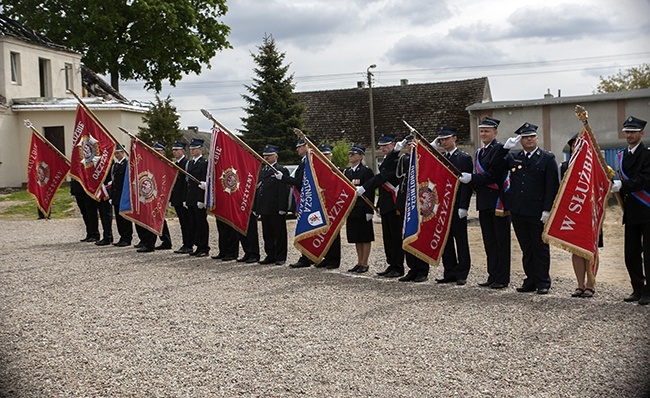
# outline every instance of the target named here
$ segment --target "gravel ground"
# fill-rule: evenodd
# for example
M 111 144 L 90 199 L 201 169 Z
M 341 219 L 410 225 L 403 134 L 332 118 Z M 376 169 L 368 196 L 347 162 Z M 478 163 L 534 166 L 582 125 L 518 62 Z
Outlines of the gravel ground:
M 550 295 L 522 294 L 513 290 L 521 281 L 519 260 L 513 256 L 513 285 L 501 291 L 480 288 L 475 284 L 486 279 L 484 259 L 473 257 L 474 266 L 466 286 L 403 283 L 374 276 L 374 272 L 384 268 L 382 250 L 378 242 L 373 246 L 371 272 L 359 277 L 344 272 L 356 259 L 353 246 L 343 243 L 344 258 L 349 259 L 339 270 L 304 269 L 193 258 L 168 251 L 139 254 L 132 248 L 101 247 L 79 242 L 83 228 L 80 218 L 48 221 L 0 221 L 0 397 L 165 397 L 246 396 L 269 397 L 297 396 L 372 397 L 650 397 L 650 308 L 622 302 L 630 287 L 599 282 L 595 299 L 568 298 L 576 283 L 570 275 L 555 277 Z M 169 220 L 172 236 L 179 236 L 177 221 Z M 431 278 L 441 275 L 441 269 L 433 269 Z M 290 261 L 297 258 L 296 250 L 290 250 Z M 213 221 L 211 241 L 217 240 Z

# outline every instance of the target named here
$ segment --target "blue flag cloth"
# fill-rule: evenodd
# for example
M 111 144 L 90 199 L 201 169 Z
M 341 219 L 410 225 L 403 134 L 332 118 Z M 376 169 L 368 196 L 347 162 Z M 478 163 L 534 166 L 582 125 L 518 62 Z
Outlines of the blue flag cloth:
M 127 166 L 124 179 L 123 186 L 119 207 L 120 213 L 125 212 L 131 212 L 132 210 L 130 198 L 131 194 L 130 193 L 130 187 L 129 168 Z
M 412 148 L 409 164 L 409 170 L 407 183 L 406 202 L 405 208 L 403 238 L 406 240 L 411 237 L 417 237 L 420 231 L 420 224 L 418 204 L 418 188 L 416 150 L 415 148 Z
M 313 170 L 312 152 L 310 150 L 305 161 L 305 166 L 298 208 L 296 231 L 295 233 L 296 239 L 301 239 L 327 231 L 329 227 L 329 221 L 324 206 L 325 201 L 322 196 L 322 190 L 318 184 L 318 180 Z

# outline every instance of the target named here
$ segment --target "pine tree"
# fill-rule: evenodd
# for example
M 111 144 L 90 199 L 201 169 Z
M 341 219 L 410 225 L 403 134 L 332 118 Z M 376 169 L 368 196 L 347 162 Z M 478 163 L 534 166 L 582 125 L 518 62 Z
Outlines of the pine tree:
M 179 115 L 169 95 L 164 101 L 156 94 L 156 101 L 142 119 L 147 127 L 139 127 L 139 138 L 148 145 L 152 145 L 156 141 L 162 143 L 167 147 L 166 152 L 167 156 L 171 155 L 171 147 L 174 142 L 181 139 Z
M 253 79 L 253 84 L 245 86 L 250 95 L 241 95 L 248 105 L 245 109 L 248 116 L 241 118 L 243 125 L 242 132 L 243 138 L 254 150 L 261 152 L 266 144 L 270 144 L 278 146 L 280 150 L 280 162 L 286 164 L 297 163 L 299 159 L 295 151 L 296 136 L 292 128 L 302 128 L 304 107 L 293 93 L 295 86 L 293 82 L 293 74 L 287 76 L 289 65 L 283 65 L 285 53 L 279 53 L 272 35 L 266 35 L 263 39 L 263 44 L 258 47 L 259 52 L 251 55 L 258 66 L 254 70 L 256 75 Z

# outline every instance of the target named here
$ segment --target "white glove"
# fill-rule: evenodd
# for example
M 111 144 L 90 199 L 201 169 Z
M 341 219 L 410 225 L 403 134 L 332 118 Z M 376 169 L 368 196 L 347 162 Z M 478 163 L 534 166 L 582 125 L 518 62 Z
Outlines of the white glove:
M 540 221 L 542 221 L 544 224 L 548 220 L 550 213 L 549 211 L 543 211 L 541 216 Z
M 621 180 L 613 180 L 613 184 L 611 188 L 611 192 L 615 193 L 620 191 L 622 184 Z
M 470 173 L 463 172 L 460 178 L 458 179 L 462 182 L 460 183 L 468 184 L 472 179 L 472 174 Z
M 509 149 L 508 150 L 513 148 L 518 144 L 522 137 L 520 136 L 522 135 L 517 135 L 516 137 L 512 137 L 508 138 L 503 146 L 505 149 Z
M 256 217 L 259 215 L 254 211 L 253 210 L 252 214 L 255 218 Z
M 285 215 L 288 213 L 285 211 L 281 211 L 280 209 L 279 214 L 281 215 Z
M 282 180 L 283 175 L 284 174 L 283 173 L 279 172 L 279 171 L 275 173 L 274 177 L 278 180 Z
M 185 201 L 182 203 L 183 207 L 187 209 L 188 207 L 186 202 Z
M 109 204 L 113 205 L 111 204 L 113 204 L 112 199 L 109 199 Z
M 437 137 L 429 144 L 432 146 L 437 147 L 439 146 L 438 142 L 439 138 Z
M 370 214 L 366 213 L 365 216 L 367 222 L 368 220 L 368 222 L 372 220 L 373 218 L 373 214 Z
M 204 189 L 202 190 L 206 190 L 207 185 L 206 182 L 202 181 L 199 184 L 199 188 Z
M 359 186 L 358 188 L 357 186 L 356 192 L 357 196 L 362 196 L 365 192 L 366 191 L 364 187 L 363 186 Z
M 468 210 L 466 209 L 459 208 L 458 210 L 458 214 L 459 218 L 466 218 L 468 215 Z
M 398 142 L 397 142 L 394 147 L 394 151 L 399 151 L 404 148 L 404 147 L 406 143 L 406 139 L 403 140 Z
M 205 203 L 203 202 L 199 202 L 198 201 L 197 206 L 200 209 L 204 209 L 205 207 Z

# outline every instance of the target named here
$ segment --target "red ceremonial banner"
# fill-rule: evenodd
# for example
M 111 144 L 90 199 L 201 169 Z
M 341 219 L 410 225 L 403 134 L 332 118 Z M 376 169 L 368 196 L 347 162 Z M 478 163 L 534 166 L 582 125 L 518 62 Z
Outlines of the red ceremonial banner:
M 458 178 L 451 169 L 420 143 L 412 151 L 405 213 L 403 249 L 429 264 L 439 265 L 451 225 L 456 194 L 459 183 Z
M 36 133 L 32 133 L 29 152 L 27 176 L 28 178 L 27 190 L 36 200 L 38 208 L 46 215 L 50 214 L 52 200 L 56 192 L 70 170 L 70 164 L 67 159 L 47 143 Z
M 324 232 L 298 240 L 294 239 L 294 246 L 303 254 L 313 261 L 317 263 L 321 262 L 332 243 L 334 238 L 339 232 L 343 223 L 354 206 L 356 198 L 356 189 L 352 186 L 338 174 L 331 170 L 330 166 L 318 156 L 312 156 L 312 170 L 316 176 L 316 180 L 318 184 L 317 188 L 321 191 L 324 198 L 324 205 L 330 225 L 328 230 Z
M 86 192 L 91 196 L 98 200 L 102 196 L 101 189 L 103 183 L 106 176 L 110 171 L 110 166 L 114 153 L 115 145 L 112 139 L 86 111 L 80 104 L 77 108 L 77 112 L 73 136 L 73 146 L 71 158 L 71 167 L 70 172 L 71 176 L 80 182 Z
M 138 140 L 132 138 L 128 174 L 129 179 L 128 188 L 125 182 L 130 200 L 130 211 L 120 211 L 120 215 L 160 236 L 162 235 L 166 209 L 171 191 L 178 174 L 178 169 L 161 159 Z M 123 197 L 127 191 L 123 190 Z
M 231 226 L 240 233 L 246 235 L 257 183 L 260 161 L 236 142 L 225 132 L 215 127 L 213 134 L 214 143 L 211 147 L 211 160 L 209 164 L 213 165 L 213 169 L 209 170 L 207 199 L 208 209 L 219 219 Z
M 581 257 L 586 258 L 593 264 L 598 252 L 599 231 L 604 218 L 606 205 L 612 183 L 608 177 L 607 166 L 599 156 L 599 152 L 592 136 L 584 129 L 580 134 L 574 146 L 574 150 L 569 162 L 569 166 L 562 181 L 543 234 L 543 239 Z

